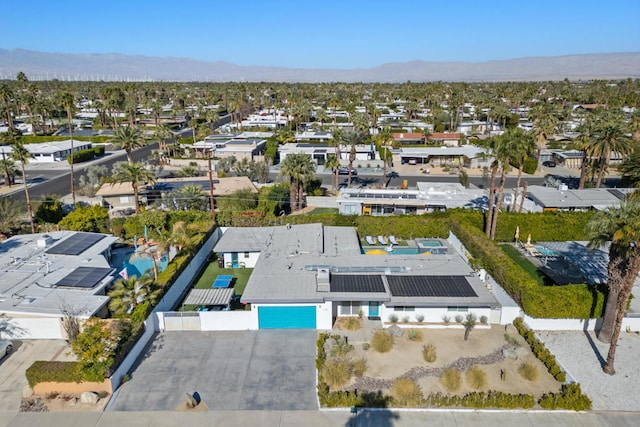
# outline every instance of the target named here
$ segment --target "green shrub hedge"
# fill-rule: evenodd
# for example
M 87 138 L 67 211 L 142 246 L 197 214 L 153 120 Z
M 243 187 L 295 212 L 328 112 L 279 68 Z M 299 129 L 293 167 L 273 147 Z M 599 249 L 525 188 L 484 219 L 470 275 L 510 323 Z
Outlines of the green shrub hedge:
M 74 382 L 78 383 L 85 380 L 78 362 L 44 361 L 35 361 L 25 372 L 30 387 L 34 387 L 36 384 L 44 382 Z
M 586 225 L 593 216 L 593 212 L 555 212 L 533 213 L 520 214 L 511 212 L 501 212 L 498 217 L 495 241 L 514 242 L 516 228 L 519 226 L 520 240 L 525 240 L 530 232 L 533 241 L 560 241 L 587 240 L 585 232 Z
M 71 159 L 73 156 L 73 162 L 74 164 L 92 160 L 96 157 L 96 151 L 92 148 L 90 149 L 80 150 L 75 152 L 71 155 L 68 155 L 67 158 L 68 163 L 71 163 Z
M 25 144 L 38 143 L 42 143 L 60 141 L 65 141 L 71 138 L 68 136 L 52 136 L 30 135 L 20 136 L 20 141 Z M 106 136 L 74 136 L 73 139 L 79 141 L 91 142 L 96 143 L 105 143 L 114 137 Z
M 527 409 L 533 408 L 536 403 L 535 396 L 528 394 L 511 394 L 499 391 L 491 390 L 487 392 L 471 392 L 461 397 L 454 395 L 447 395 L 439 393 L 435 393 L 428 396 L 424 399 L 426 406 L 441 407 L 456 407 L 479 408 L 488 408 Z

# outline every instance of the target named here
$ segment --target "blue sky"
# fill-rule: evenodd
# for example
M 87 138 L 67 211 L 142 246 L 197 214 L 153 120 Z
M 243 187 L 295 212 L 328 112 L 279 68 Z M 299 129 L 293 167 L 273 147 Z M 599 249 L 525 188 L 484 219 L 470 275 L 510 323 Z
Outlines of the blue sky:
M 553 56 L 571 54 L 640 51 L 640 0 L 531 0 L 453 1 L 409 0 L 391 1 L 365 0 L 319 1 L 189 0 L 185 1 L 145 0 L 110 0 L 105 2 L 66 0 L 31 0 L 26 2 L 13 1 L 0 26 L 0 48 L 70 53 L 116 53 L 182 57 L 211 61 L 225 61 L 241 65 L 281 66 L 303 68 L 368 68 L 386 63 L 417 60 L 478 62 L 532 56 Z

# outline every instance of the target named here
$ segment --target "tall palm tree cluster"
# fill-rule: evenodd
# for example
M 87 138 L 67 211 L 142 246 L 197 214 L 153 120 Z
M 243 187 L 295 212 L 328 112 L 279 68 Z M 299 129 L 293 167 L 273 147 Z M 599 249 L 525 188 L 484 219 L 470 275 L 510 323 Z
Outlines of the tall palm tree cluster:
M 309 156 L 305 154 L 290 154 L 282 161 L 281 165 L 280 174 L 289 179 L 290 187 L 290 207 L 292 211 L 296 211 L 305 207 L 304 190 L 309 181 L 315 177 L 315 165 Z

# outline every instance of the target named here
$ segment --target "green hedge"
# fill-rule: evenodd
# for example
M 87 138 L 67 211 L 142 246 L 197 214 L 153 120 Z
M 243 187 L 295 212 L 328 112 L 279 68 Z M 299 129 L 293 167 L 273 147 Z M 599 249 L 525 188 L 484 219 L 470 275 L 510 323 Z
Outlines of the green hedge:
M 601 316 L 604 306 L 605 295 L 602 289 L 590 285 L 582 284 L 559 286 L 541 286 L 519 265 L 502 250 L 495 242 L 488 239 L 482 231 L 467 222 L 461 222 L 453 218 L 451 222 L 452 231 L 460 240 L 473 257 L 481 260 L 482 265 L 487 271 L 522 308 L 526 314 L 533 317 L 552 318 L 591 318 Z
M 461 397 L 453 395 L 446 395 L 439 393 L 435 393 L 425 397 L 425 402 L 427 406 L 440 407 L 456 407 L 479 408 L 530 409 L 534 407 L 536 403 L 535 396 L 528 394 L 511 394 L 493 390 L 486 392 L 471 392 Z
M 518 226 L 519 230 L 520 241 L 525 241 L 530 232 L 533 241 L 560 241 L 587 240 L 586 231 L 586 225 L 593 216 L 593 212 L 552 212 L 520 214 L 516 213 L 501 212 L 498 217 L 497 227 L 495 241 L 512 242 L 515 240 L 515 231 Z
M 530 330 L 525 326 L 522 318 L 518 317 L 513 322 L 514 327 L 515 327 L 520 335 L 523 336 L 529 345 L 534 355 L 546 366 L 549 373 L 558 381 L 562 383 L 566 382 L 566 375 L 564 371 L 562 371 L 556 360 L 555 356 L 546 348 L 544 344 L 535 337 L 535 333 L 531 330 Z
M 450 229 L 450 215 L 446 212 L 438 212 L 427 215 L 413 215 L 385 217 L 382 221 L 380 217 L 370 216 L 358 216 L 355 220 L 358 233 L 361 236 L 393 235 L 402 239 L 409 239 L 420 237 L 448 238 Z
M 74 382 L 78 383 L 86 380 L 85 379 L 77 362 L 45 361 L 35 361 L 25 372 L 30 387 L 34 387 L 36 384 L 44 382 Z
M 71 138 L 68 136 L 52 136 L 30 135 L 25 136 L 21 136 L 19 140 L 25 144 L 38 143 L 52 142 L 59 141 L 65 141 Z M 112 139 L 112 136 L 74 136 L 73 139 L 79 141 L 83 141 L 97 143 L 105 143 Z
M 71 155 L 68 155 L 67 158 L 68 163 L 71 163 L 71 158 L 73 155 L 73 162 L 74 164 L 92 160 L 96 157 L 96 151 L 92 148 L 90 149 L 80 150 L 75 152 Z

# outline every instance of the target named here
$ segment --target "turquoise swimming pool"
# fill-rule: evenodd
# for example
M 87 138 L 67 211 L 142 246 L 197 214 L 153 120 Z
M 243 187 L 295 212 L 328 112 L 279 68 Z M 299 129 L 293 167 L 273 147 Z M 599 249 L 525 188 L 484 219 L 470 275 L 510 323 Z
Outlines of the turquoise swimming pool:
M 123 266 L 126 270 L 129 277 L 134 276 L 141 277 L 145 272 L 153 270 L 151 255 L 146 253 L 132 253 L 125 261 Z M 166 268 L 168 263 L 166 256 L 164 254 L 159 262 L 156 261 L 158 272 L 162 271 Z

